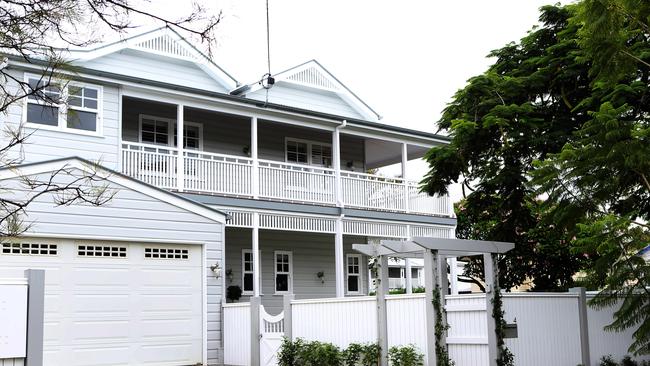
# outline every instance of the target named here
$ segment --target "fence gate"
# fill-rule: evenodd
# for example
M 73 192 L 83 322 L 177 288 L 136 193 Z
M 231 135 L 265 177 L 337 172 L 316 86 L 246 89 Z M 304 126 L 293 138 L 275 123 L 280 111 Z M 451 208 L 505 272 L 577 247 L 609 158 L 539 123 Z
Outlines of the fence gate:
M 283 335 L 284 337 L 284 312 L 274 316 L 269 315 L 266 311 L 263 305 L 260 306 L 260 329 L 261 333 L 260 344 L 260 366 L 277 366 L 277 354 L 281 346 Z

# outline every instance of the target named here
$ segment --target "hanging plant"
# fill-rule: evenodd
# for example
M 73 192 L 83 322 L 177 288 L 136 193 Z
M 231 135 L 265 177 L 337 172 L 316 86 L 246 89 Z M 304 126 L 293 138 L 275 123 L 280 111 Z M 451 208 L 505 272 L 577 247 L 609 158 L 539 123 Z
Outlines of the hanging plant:
M 447 346 L 442 340 L 443 334 L 449 329 L 449 325 L 443 323 L 443 307 L 441 303 L 441 293 L 439 285 L 436 282 L 433 292 L 433 297 L 432 302 L 436 319 L 436 322 L 434 330 L 435 340 L 436 362 L 436 366 L 453 366 L 454 362 L 449 357 Z

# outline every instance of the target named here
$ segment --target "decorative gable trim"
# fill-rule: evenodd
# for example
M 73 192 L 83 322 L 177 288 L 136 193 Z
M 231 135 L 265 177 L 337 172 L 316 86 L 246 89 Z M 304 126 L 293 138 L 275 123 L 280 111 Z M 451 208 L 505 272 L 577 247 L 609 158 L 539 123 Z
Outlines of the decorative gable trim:
M 361 115 L 366 119 L 371 121 L 381 119 L 381 116 L 350 90 L 319 63 L 315 60 L 311 60 L 302 64 L 274 75 L 276 83 L 286 83 L 318 91 L 327 91 L 335 94 L 351 106 Z M 252 93 L 262 88 L 260 83 L 252 84 L 250 90 L 246 93 Z
M 161 56 L 190 62 L 195 64 L 204 71 L 211 77 L 219 83 L 223 85 L 226 90 L 230 90 L 240 85 L 238 81 L 190 43 L 172 28 L 167 26 L 150 31 L 142 33 L 129 38 L 101 46 L 93 49 L 81 50 L 70 50 L 71 54 L 77 62 L 83 63 L 117 52 L 127 49 L 132 49 Z

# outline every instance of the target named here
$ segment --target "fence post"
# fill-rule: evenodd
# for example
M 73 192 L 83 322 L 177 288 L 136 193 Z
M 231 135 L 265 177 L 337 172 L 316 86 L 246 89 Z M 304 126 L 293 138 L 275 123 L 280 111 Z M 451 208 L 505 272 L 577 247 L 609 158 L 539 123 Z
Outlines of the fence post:
M 581 357 L 582 363 L 585 366 L 591 366 L 590 357 L 590 347 L 588 327 L 588 316 L 587 312 L 586 291 L 585 287 L 576 287 L 568 289 L 570 293 L 576 293 L 578 297 L 579 323 L 580 329 Z
M 251 314 L 250 317 L 251 331 L 250 356 L 251 366 L 260 366 L 260 312 L 261 299 L 259 296 L 255 296 L 250 298 L 250 310 Z
M 43 343 L 44 321 L 44 290 L 45 270 L 39 270 L 29 269 L 25 271 L 25 276 L 28 280 L 28 298 L 27 321 L 27 354 L 25 366 L 43 366 Z
M 499 351 L 497 344 L 496 333 L 496 322 L 493 313 L 494 306 L 493 302 L 495 297 L 496 291 L 499 291 L 498 286 L 498 278 L 496 262 L 496 255 L 491 253 L 486 253 L 484 256 L 484 268 L 486 287 L 486 310 L 488 341 L 489 366 L 496 366 Z
M 381 358 L 380 363 L 381 366 L 387 366 L 388 362 L 387 315 L 387 311 L 386 296 L 389 292 L 388 275 L 388 257 L 383 255 L 379 257 L 379 267 L 378 272 L 379 282 L 376 289 L 377 305 L 377 317 L 378 343 L 380 347 L 380 354 Z
M 284 335 L 288 340 L 293 340 L 292 335 L 292 308 L 291 301 L 293 301 L 295 296 L 294 294 L 288 294 L 283 296 L 283 303 L 284 325 Z
M 438 276 L 438 272 L 436 259 L 438 252 L 437 250 L 424 250 L 424 257 L 425 285 L 425 318 L 427 353 L 427 366 L 436 366 L 437 362 L 435 345 L 436 343 L 435 329 L 437 320 L 437 316 L 434 308 L 433 301 L 434 290 L 439 281 Z

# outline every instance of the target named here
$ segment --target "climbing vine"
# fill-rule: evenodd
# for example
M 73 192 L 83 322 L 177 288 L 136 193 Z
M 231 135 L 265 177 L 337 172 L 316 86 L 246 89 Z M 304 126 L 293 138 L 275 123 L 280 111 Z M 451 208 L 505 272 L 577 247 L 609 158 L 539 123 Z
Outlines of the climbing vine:
M 494 288 L 495 293 L 492 301 L 493 308 L 492 309 L 492 315 L 495 321 L 495 329 L 498 352 L 497 363 L 498 366 L 514 366 L 514 356 L 506 346 L 504 341 L 506 322 L 504 318 L 504 312 L 502 309 L 503 303 L 500 289 L 498 286 Z
M 437 366 L 453 366 L 454 362 L 450 359 L 446 344 L 443 343 L 442 338 L 444 333 L 449 329 L 449 325 L 444 324 L 443 319 L 443 307 L 441 303 L 441 293 L 439 285 L 436 284 L 433 291 L 433 297 L 432 302 L 434 309 L 436 322 L 434 331 L 435 339 L 436 363 Z

